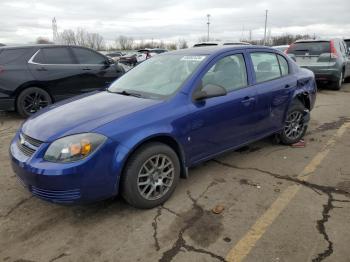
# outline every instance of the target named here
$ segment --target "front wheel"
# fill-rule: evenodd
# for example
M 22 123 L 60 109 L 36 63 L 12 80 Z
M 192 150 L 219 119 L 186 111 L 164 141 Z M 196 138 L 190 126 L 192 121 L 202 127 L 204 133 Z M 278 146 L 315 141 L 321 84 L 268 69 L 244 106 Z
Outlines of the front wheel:
M 123 173 L 121 188 L 124 199 L 131 205 L 138 208 L 153 208 L 165 202 L 171 195 L 174 191 L 178 182 L 180 175 L 180 165 L 178 156 L 171 148 L 164 144 L 160 143 L 149 143 L 138 149 L 130 158 Z
M 288 111 L 285 123 L 285 125 L 281 134 L 280 135 L 280 139 L 283 144 L 290 145 L 296 143 L 301 139 L 303 138 L 306 132 L 307 128 L 307 123 L 304 123 L 305 106 L 300 102 L 298 101 L 293 102 L 293 103 Z
M 23 117 L 28 117 L 43 108 L 51 104 L 52 104 L 52 100 L 49 94 L 44 90 L 40 88 L 34 87 L 29 87 L 31 88 L 27 88 L 20 93 L 17 99 L 17 112 Z

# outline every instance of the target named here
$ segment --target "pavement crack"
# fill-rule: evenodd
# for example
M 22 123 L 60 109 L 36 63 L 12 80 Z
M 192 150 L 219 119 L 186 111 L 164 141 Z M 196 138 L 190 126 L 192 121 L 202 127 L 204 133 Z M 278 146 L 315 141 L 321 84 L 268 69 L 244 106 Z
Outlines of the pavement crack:
M 160 206 L 157 208 L 157 212 L 153 220 L 152 224 L 153 230 L 154 228 L 153 236 L 155 244 L 156 251 L 159 251 L 160 249 L 159 241 L 157 236 L 158 232 L 158 218 L 161 216 L 162 212 L 162 206 Z
M 318 220 L 317 223 L 317 228 L 319 232 L 324 238 L 327 243 L 328 243 L 327 247 L 323 252 L 318 254 L 312 261 L 315 262 L 319 262 L 330 256 L 333 252 L 333 243 L 330 239 L 325 226 L 326 222 L 330 219 L 330 212 L 334 207 L 333 203 L 334 199 L 332 193 L 327 193 L 328 199 L 327 204 L 323 205 L 322 218 L 323 219 Z
M 10 209 L 5 215 L 1 215 L 0 217 L 5 218 L 11 215 L 14 211 L 25 203 L 33 197 L 33 195 L 29 196 L 31 197 L 25 198 L 21 200 L 12 207 Z
M 226 261 L 225 258 L 212 252 L 205 249 L 195 247 L 191 245 L 187 244 L 184 238 L 184 233 L 194 225 L 203 215 L 205 211 L 198 203 L 198 200 L 205 195 L 209 188 L 215 185 L 216 183 L 212 181 L 207 187 L 199 196 L 196 200 L 191 194 L 190 191 L 187 191 L 187 195 L 192 202 L 192 209 L 194 210 L 194 214 L 188 218 L 184 222 L 184 226 L 180 230 L 178 234 L 178 238 L 171 248 L 164 252 L 163 252 L 162 256 L 158 262 L 169 262 L 180 252 L 184 249 L 190 252 L 194 252 L 208 255 L 220 261 Z
M 69 254 L 65 253 L 61 253 L 61 254 L 49 260 L 49 262 L 57 261 L 58 260 L 64 257 L 69 256 Z
M 332 209 L 336 208 L 333 204 L 333 202 L 350 202 L 350 201 L 346 200 L 342 200 L 334 199 L 333 194 L 341 195 L 350 198 L 350 193 L 344 190 L 329 186 L 325 186 L 316 184 L 303 180 L 298 179 L 298 178 L 285 175 L 282 175 L 268 171 L 253 167 L 241 167 L 224 162 L 214 159 L 213 161 L 219 164 L 230 168 L 242 170 L 252 170 L 267 174 L 277 179 L 280 179 L 295 183 L 306 187 L 312 190 L 318 194 L 321 192 L 328 196 L 327 204 L 323 205 L 322 219 L 318 220 L 316 227 L 318 231 L 324 238 L 327 243 L 327 248 L 323 252 L 318 254 L 312 261 L 315 262 L 319 262 L 330 256 L 333 252 L 333 243 L 330 239 L 328 234 L 326 230 L 325 224 L 329 221 L 330 217 L 330 213 Z

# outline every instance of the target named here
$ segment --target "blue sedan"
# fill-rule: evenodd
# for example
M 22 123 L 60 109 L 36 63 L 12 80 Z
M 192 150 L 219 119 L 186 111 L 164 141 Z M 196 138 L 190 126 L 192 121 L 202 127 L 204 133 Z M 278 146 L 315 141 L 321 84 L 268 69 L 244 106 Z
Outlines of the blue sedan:
M 305 134 L 316 96 L 316 84 L 312 71 L 299 68 L 295 63 L 281 52 L 272 48 L 253 46 L 230 46 L 225 47 L 208 47 L 189 49 L 162 54 L 144 62 L 117 80 L 105 91 L 89 94 L 53 105 L 32 116 L 19 129 L 10 146 L 10 152 L 14 171 L 25 187 L 36 196 L 55 203 L 86 203 L 104 199 L 121 194 L 129 204 L 139 208 L 152 208 L 165 202 L 173 193 L 180 177 L 186 177 L 189 168 L 229 150 L 235 149 L 268 136 L 277 135 L 283 144 L 297 143 Z

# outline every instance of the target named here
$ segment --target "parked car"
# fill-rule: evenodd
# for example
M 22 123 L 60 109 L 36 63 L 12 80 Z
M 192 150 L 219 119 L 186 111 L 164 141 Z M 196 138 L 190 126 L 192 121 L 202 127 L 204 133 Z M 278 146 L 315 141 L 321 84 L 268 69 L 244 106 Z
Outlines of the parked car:
M 350 39 L 344 39 L 345 44 L 346 42 L 348 52 L 350 52 Z
M 137 54 L 135 53 L 130 53 L 120 57 L 119 62 L 129 66 L 134 66 L 136 65 L 138 61 L 137 60 Z
M 122 52 L 116 51 L 118 52 L 107 53 L 106 56 L 111 58 L 115 61 L 117 61 L 115 62 L 119 61 L 120 57 L 121 57 L 126 54 L 123 54 Z
M 124 69 L 114 63 L 114 61 L 91 49 L 77 46 L 51 45 L 32 45 L 28 46 L 0 47 L 0 110 L 5 110 L 9 111 L 16 110 L 21 115 L 26 117 L 55 102 L 77 95 L 105 88 L 113 81 L 124 73 Z
M 272 47 L 282 52 L 284 52 L 288 49 L 289 45 L 277 45 L 279 46 L 274 46 Z
M 299 66 L 312 70 L 315 74 L 316 80 L 325 83 L 331 83 L 331 87 L 335 90 L 339 90 L 345 78 L 350 76 L 350 63 L 348 60 L 349 52 L 344 41 L 341 39 L 330 39 L 326 40 L 299 40 L 294 43 L 287 49 L 286 53 L 294 59 Z
M 140 63 L 152 57 L 150 49 L 141 49 L 137 51 L 136 60 L 137 58 L 137 63 Z
M 272 48 L 252 46 L 213 47 L 185 49 L 155 56 L 136 67 L 114 82 L 106 91 L 67 101 L 47 108 L 28 119 L 17 132 L 10 146 L 12 166 L 19 179 L 32 194 L 43 199 L 57 203 L 83 203 L 96 201 L 120 194 L 132 205 L 139 208 L 152 208 L 165 202 L 173 193 L 181 175 L 186 178 L 189 168 L 229 150 L 236 149 L 261 138 L 276 134 L 284 144 L 293 144 L 304 136 L 316 96 L 316 86 L 313 73 L 296 65 L 288 56 Z
M 251 44 L 246 42 L 228 41 L 214 41 L 210 42 L 203 42 L 195 44 L 193 47 L 197 47 L 214 46 L 218 46 L 235 45 L 251 45 Z

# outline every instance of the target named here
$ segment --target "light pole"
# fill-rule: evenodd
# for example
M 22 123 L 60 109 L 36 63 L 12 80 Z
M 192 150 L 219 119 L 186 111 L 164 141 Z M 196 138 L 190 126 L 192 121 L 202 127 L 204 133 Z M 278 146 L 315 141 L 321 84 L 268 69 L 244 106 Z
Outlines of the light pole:
M 265 17 L 265 22 L 264 37 L 263 44 L 265 47 L 266 41 L 266 36 L 267 24 L 267 20 L 268 10 L 266 10 Z
M 207 23 L 208 28 L 207 35 L 207 41 L 209 42 L 210 37 L 209 36 L 210 21 L 210 16 L 212 15 L 208 14 L 207 15 L 207 20 L 208 18 Z

